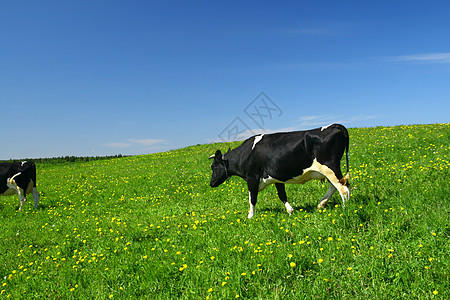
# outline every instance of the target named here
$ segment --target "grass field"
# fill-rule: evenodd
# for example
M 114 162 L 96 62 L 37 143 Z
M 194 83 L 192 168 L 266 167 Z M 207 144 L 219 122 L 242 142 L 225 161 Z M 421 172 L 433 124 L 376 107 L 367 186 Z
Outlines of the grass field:
M 318 200 L 327 192 L 328 184 L 316 181 L 300 185 L 286 185 L 288 199 L 295 210 L 290 217 L 277 197 L 275 187 L 269 187 L 260 194 L 255 217 L 248 221 L 248 192 L 244 181 L 237 177 L 215 189 L 208 187 L 211 174 L 209 156 L 219 148 L 224 151 L 241 143 L 199 145 L 163 153 L 82 163 L 62 164 L 38 164 L 38 188 L 41 194 L 41 202 L 37 210 L 33 209 L 32 196 L 22 211 L 17 211 L 18 196 L 0 197 L 0 298 L 23 299 L 136 299 L 299 299 L 326 298 L 349 299 L 450 299 L 450 207 L 449 192 L 450 124 L 364 128 L 350 129 L 350 167 L 352 194 L 344 210 L 336 193 L 325 210 L 317 210 Z

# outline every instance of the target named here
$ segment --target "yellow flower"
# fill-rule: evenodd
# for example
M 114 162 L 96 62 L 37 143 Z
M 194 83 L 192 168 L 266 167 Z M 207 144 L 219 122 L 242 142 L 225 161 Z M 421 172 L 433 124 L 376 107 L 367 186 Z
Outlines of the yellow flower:
M 323 259 L 319 259 L 318 262 L 318 263 L 322 263 L 323 261 Z
M 348 267 L 347 270 L 351 271 L 352 269 L 352 267 Z
M 438 291 L 436 290 L 432 292 L 434 293 L 432 294 L 437 295 L 438 293 Z
M 330 237 L 329 236 L 328 241 L 332 241 L 333 239 L 334 238 Z
M 222 282 L 222 286 L 223 286 L 228 282 Z
M 296 265 L 294 262 L 291 262 L 290 265 L 293 269 Z

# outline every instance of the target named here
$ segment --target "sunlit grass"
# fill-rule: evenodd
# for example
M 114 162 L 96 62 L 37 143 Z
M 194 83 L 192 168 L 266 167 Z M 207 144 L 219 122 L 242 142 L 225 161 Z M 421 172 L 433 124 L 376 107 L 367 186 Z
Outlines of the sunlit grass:
M 287 195 L 295 211 L 290 217 L 277 197 L 275 188 L 270 187 L 261 193 L 254 218 L 247 220 L 248 193 L 243 179 L 235 178 L 215 189 L 209 188 L 210 170 L 208 157 L 219 148 L 223 151 L 240 143 L 195 146 L 169 152 L 101 161 L 63 165 L 38 165 L 38 187 L 41 193 L 41 206 L 35 211 L 28 202 L 21 212 L 15 210 L 19 199 L 13 196 L 0 198 L 0 288 L 1 298 L 61 298 L 65 299 L 180 298 L 191 299 L 272 298 L 426 298 L 449 299 L 449 184 L 450 124 L 429 125 L 350 129 L 350 164 L 352 195 L 345 209 L 341 208 L 339 196 L 334 196 L 325 210 L 316 210 L 317 202 L 327 190 L 327 184 L 319 182 L 287 186 Z

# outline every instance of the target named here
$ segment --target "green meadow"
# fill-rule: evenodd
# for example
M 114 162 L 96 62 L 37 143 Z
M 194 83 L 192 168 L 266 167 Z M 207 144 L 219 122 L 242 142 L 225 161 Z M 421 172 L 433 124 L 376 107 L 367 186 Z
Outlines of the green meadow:
M 162 153 L 94 161 L 55 164 L 37 163 L 37 181 L 41 197 L 38 209 L 34 209 L 31 194 L 22 211 L 17 211 L 18 196 L 0 197 L 0 299 L 8 299 L 313 299 L 450 299 L 450 196 L 450 123 L 372 128 L 350 128 L 350 158 L 351 196 L 344 209 L 338 194 L 333 195 L 325 209 L 317 210 L 318 201 L 328 190 L 327 182 L 311 181 L 303 185 L 286 185 L 288 200 L 295 210 L 292 215 L 287 214 L 272 185 L 260 193 L 254 218 L 248 220 L 248 191 L 244 181 L 237 176 L 215 189 L 209 186 L 211 173 L 209 156 L 219 149 L 236 148 L 241 143 L 227 143 L 199 145 Z M 340 168 L 345 171 L 345 158 Z

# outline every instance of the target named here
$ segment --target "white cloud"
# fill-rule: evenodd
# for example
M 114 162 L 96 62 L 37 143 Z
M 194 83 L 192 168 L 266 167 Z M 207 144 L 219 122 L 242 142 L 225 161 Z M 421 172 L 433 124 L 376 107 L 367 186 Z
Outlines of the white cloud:
M 107 143 L 102 145 L 113 148 L 127 148 L 131 146 L 132 145 L 131 143 L 115 142 L 110 142 L 112 143 Z
M 370 120 L 381 117 L 381 115 L 364 115 L 360 114 L 360 115 L 349 116 L 335 115 L 315 115 L 303 116 L 299 118 L 299 123 L 296 127 L 296 130 L 304 130 L 328 125 L 333 123 L 337 123 L 342 124 L 347 126 L 351 126 L 352 124 L 364 121 Z
M 432 53 L 418 54 L 399 56 L 393 58 L 394 61 L 402 62 L 411 61 L 419 62 L 432 63 L 450 63 L 450 52 L 446 52 L 448 53 Z
M 105 146 L 113 148 L 127 148 L 138 145 L 145 146 L 147 147 L 152 146 L 156 144 L 165 142 L 165 140 L 159 139 L 128 139 L 128 142 L 114 142 L 103 144 Z
M 142 139 L 138 140 L 134 139 L 129 139 L 129 141 L 133 144 L 139 144 L 145 146 L 149 146 L 160 143 L 164 142 L 166 140 L 158 139 Z

